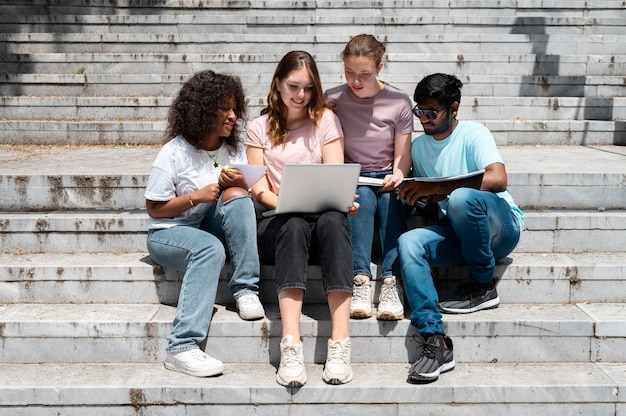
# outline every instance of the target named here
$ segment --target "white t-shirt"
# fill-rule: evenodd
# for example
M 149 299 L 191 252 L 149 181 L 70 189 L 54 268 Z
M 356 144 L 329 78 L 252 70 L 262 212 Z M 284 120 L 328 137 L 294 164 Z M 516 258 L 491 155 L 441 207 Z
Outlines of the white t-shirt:
M 239 144 L 236 152 L 231 154 L 232 149 L 223 142 L 217 150 L 207 151 L 196 148 L 181 136 L 177 136 L 162 147 L 153 163 L 144 195 L 146 199 L 154 201 L 168 201 L 177 196 L 184 195 L 202 188 L 213 183 L 217 183 L 221 170 L 220 166 L 214 167 L 215 163 L 222 166 L 234 163 L 248 163 L 243 145 Z M 167 228 L 180 225 L 198 226 L 209 209 L 211 204 L 199 203 L 174 218 L 148 218 L 148 229 L 154 229 Z
M 326 144 L 343 137 L 341 125 L 336 115 L 331 110 L 325 110 L 315 128 L 314 123 L 308 123 L 300 129 L 289 131 L 288 140 L 283 144 L 274 147 L 268 133 L 268 114 L 255 118 L 248 126 L 246 145 L 264 149 L 264 161 L 267 168 L 267 174 L 272 191 L 278 195 L 282 169 L 285 164 L 322 164 L 322 147 Z

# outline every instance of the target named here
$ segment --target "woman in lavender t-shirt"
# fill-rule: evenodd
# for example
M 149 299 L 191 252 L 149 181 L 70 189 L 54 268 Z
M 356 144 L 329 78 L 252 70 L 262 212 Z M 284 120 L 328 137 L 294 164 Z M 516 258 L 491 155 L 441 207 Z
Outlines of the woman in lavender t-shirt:
M 364 34 L 354 37 L 347 44 L 342 53 L 346 83 L 325 92 L 329 101 L 340 120 L 344 131 L 345 153 L 345 163 L 361 163 L 361 176 L 383 179 L 382 186 L 359 186 L 357 190 L 360 207 L 358 215 L 349 218 L 353 242 L 354 287 L 350 313 L 352 318 L 367 318 L 372 316 L 372 275 L 370 266 L 375 223 L 377 220 L 383 257 L 382 284 L 376 318 L 384 320 L 397 320 L 405 318 L 398 279 L 399 271 L 397 256 L 397 239 L 406 230 L 405 207 L 396 197 L 393 191 L 409 173 L 411 166 L 410 146 L 414 123 L 411 101 L 405 92 L 379 80 L 377 76 L 384 65 L 382 60 L 386 47 L 373 36 Z

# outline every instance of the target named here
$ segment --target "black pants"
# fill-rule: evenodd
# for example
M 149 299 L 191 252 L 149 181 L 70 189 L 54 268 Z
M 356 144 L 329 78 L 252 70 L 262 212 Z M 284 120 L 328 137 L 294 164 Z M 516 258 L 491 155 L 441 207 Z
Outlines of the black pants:
M 277 283 L 277 292 L 289 288 L 298 288 L 306 290 L 307 264 L 319 264 L 321 268 L 324 287 L 326 293 L 333 291 L 343 291 L 352 293 L 353 283 L 353 268 L 351 240 L 351 234 L 346 215 L 336 211 L 329 211 L 318 215 L 294 214 L 285 214 L 261 219 L 258 225 L 259 247 L 261 259 L 264 263 L 274 264 Z

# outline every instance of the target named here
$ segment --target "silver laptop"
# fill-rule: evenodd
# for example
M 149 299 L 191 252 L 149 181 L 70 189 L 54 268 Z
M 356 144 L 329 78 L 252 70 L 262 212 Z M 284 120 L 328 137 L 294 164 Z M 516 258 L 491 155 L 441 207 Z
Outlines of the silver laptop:
M 283 166 L 280 187 L 276 209 L 264 212 L 262 216 L 269 216 L 288 213 L 317 213 L 329 210 L 336 210 L 342 212 L 347 212 L 354 200 L 360 169 L 360 164 L 291 164 Z

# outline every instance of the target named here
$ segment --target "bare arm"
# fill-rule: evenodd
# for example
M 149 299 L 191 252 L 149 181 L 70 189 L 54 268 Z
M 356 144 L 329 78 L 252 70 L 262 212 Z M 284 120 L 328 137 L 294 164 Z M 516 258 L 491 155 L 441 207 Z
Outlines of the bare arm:
M 382 192 L 388 192 L 398 187 L 402 183 L 402 179 L 406 177 L 410 170 L 412 162 L 411 161 L 410 149 L 411 145 L 411 133 L 405 133 L 403 134 L 396 134 L 394 141 L 394 153 L 393 174 L 385 177 L 383 181 L 383 186 L 381 189 Z
M 256 200 L 268 209 L 275 209 L 277 202 L 277 195 L 272 190 L 267 175 L 264 175 L 252 188 L 253 194 Z M 264 165 L 264 150 L 260 148 L 248 146 L 246 150 L 249 165 Z
M 146 207 L 149 216 L 153 218 L 173 218 L 196 205 L 199 203 L 214 203 L 219 198 L 220 192 L 219 184 L 211 184 L 200 189 L 187 194 L 177 196 L 168 201 L 155 201 L 146 199 Z
M 340 164 L 344 163 L 344 140 L 342 137 L 337 139 L 323 145 L 322 148 L 322 163 L 329 164 Z
M 410 205 L 414 205 L 418 199 L 425 197 L 432 197 L 433 201 L 438 201 L 443 199 L 453 191 L 458 188 L 463 186 L 462 182 L 453 181 L 449 182 L 428 183 L 420 182 L 413 182 L 409 181 L 400 188 L 398 193 L 398 197 L 404 200 Z M 507 186 L 507 177 L 505 168 L 502 163 L 494 163 L 487 166 L 480 186 L 480 190 L 494 192 L 500 192 L 505 190 Z

